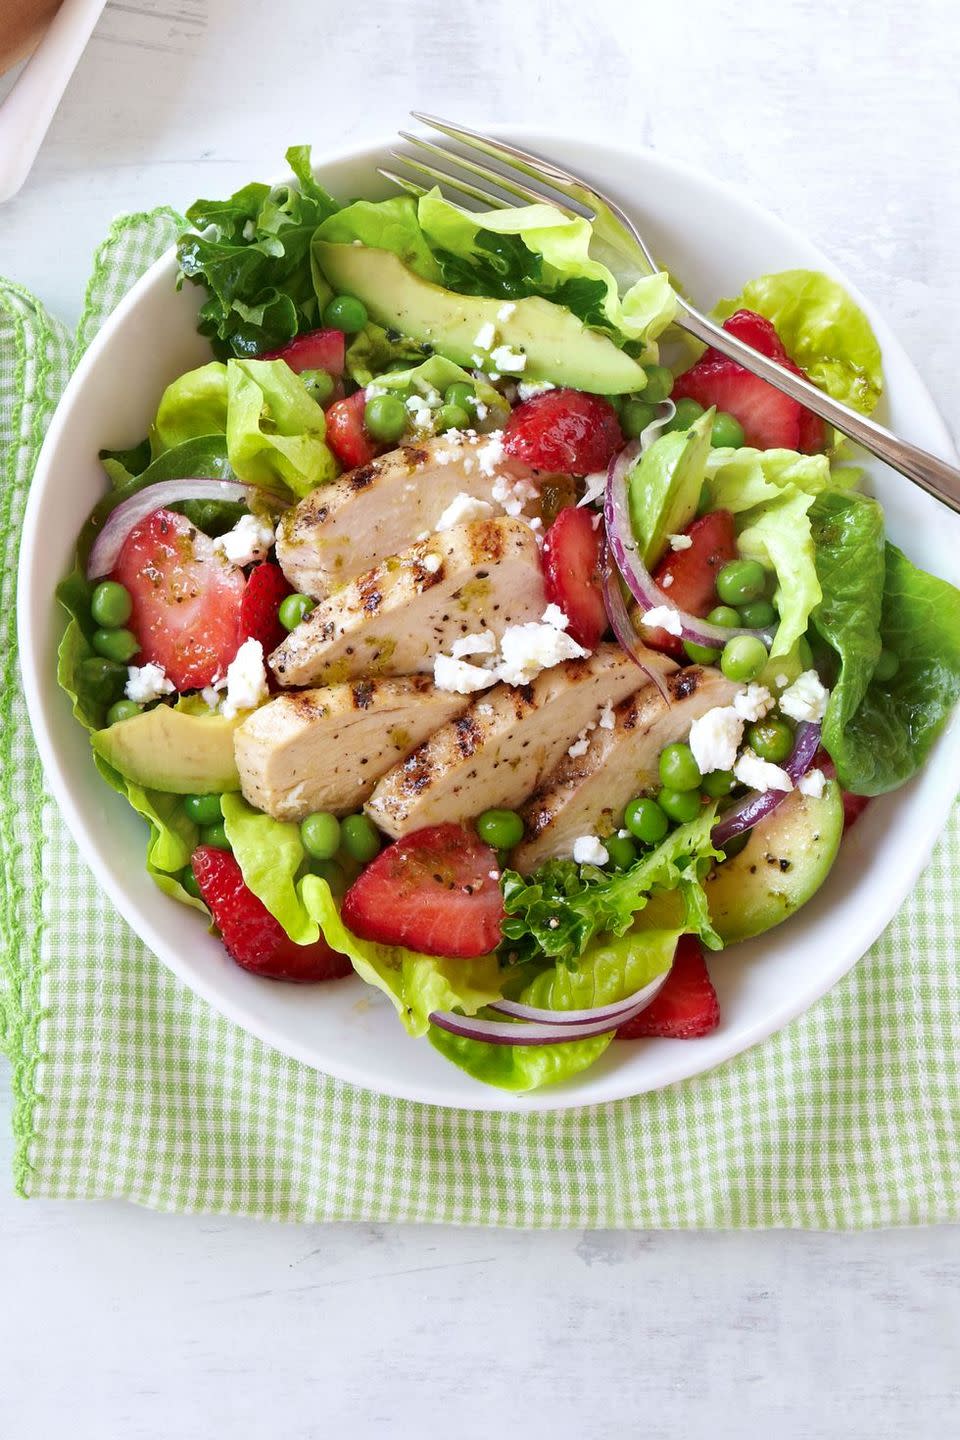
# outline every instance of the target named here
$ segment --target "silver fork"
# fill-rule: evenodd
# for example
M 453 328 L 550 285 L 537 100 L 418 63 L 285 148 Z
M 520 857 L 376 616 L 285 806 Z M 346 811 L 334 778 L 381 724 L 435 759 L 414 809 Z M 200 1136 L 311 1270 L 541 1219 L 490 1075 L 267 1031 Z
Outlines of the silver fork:
M 551 161 L 504 142 L 420 112 L 411 112 L 414 118 L 453 141 L 468 153 L 402 130 L 401 137 L 429 158 L 417 159 L 393 150 L 392 158 L 441 187 L 451 189 L 490 208 L 505 208 L 517 199 L 533 203 L 549 203 L 567 215 L 583 217 L 602 230 L 604 238 L 651 272 L 659 268 L 636 225 L 616 202 Z M 682 298 L 676 324 L 799 402 L 953 510 L 960 514 L 960 470 L 835 400 L 721 328 Z M 425 186 L 382 166 L 378 173 L 413 195 L 425 194 Z M 503 169 L 494 169 L 476 157 L 488 157 Z M 430 162 L 441 159 L 445 169 Z

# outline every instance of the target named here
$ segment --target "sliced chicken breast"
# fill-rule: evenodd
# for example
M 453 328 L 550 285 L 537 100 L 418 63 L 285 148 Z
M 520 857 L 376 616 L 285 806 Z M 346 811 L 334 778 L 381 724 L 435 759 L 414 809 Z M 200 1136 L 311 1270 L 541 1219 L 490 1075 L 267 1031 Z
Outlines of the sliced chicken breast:
M 297 821 L 310 813 L 321 810 L 341 814 L 356 811 L 370 793 L 379 777 L 413 750 L 429 734 L 466 706 L 466 697 L 438 691 L 427 676 L 414 676 L 387 680 L 368 680 L 279 695 L 251 714 L 235 731 L 234 749 L 243 794 L 250 803 L 281 821 Z
M 282 686 L 336 683 L 363 675 L 397 675 L 432 672 L 436 654 L 448 654 L 455 639 L 486 627 L 499 639 L 508 626 L 540 619 L 546 605 L 540 557 L 533 531 L 521 519 L 501 518 L 457 526 L 417 543 L 353 580 L 315 608 L 270 657 L 270 665 Z
M 675 672 L 666 679 L 672 702 L 669 706 L 651 684 L 617 706 L 612 729 L 596 729 L 583 756 L 566 756 L 522 810 L 527 838 L 513 853 L 511 862 L 522 874 L 530 874 L 548 859 L 572 856 L 574 842 L 579 836 L 609 834 L 621 824 L 625 807 L 632 797 L 659 787 L 658 762 L 661 750 L 669 743 L 686 739 L 692 721 L 716 706 L 728 705 L 740 687 L 712 669 L 689 667 Z
M 507 492 L 496 484 L 499 473 L 509 463 L 502 457 L 499 437 L 440 436 L 420 444 L 400 447 L 312 492 L 284 516 L 278 529 L 276 556 L 289 581 L 300 592 L 320 600 L 348 581 L 408 547 L 420 536 L 434 531 L 445 510 L 461 494 L 490 506 L 483 518 L 504 514 L 503 504 L 493 496 L 496 489 L 503 499 Z M 526 509 L 535 514 L 536 499 L 525 499 Z
M 477 698 L 463 714 L 444 725 L 380 780 L 365 807 L 376 824 L 393 837 L 400 837 L 423 826 L 468 819 L 491 807 L 518 807 L 565 756 L 571 744 L 586 748 L 587 736 L 577 739 L 586 728 L 612 722 L 612 707 L 636 689 L 642 673 L 618 645 L 604 643 L 587 659 L 568 661 L 541 673 L 527 686 L 513 687 L 501 684 Z M 667 674 L 676 668 L 672 661 L 651 651 L 649 660 Z

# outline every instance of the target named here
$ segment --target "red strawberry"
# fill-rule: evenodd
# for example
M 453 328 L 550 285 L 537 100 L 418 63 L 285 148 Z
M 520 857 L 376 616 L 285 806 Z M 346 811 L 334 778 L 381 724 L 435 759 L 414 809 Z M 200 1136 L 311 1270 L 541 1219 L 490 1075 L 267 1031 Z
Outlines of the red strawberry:
M 504 430 L 504 447 L 507 454 L 536 470 L 582 475 L 606 469 L 612 457 L 625 443 L 616 413 L 608 401 L 599 396 L 568 389 L 554 389 L 535 396 L 514 409 Z
M 240 612 L 246 582 L 243 572 L 215 550 L 212 540 L 178 513 L 159 508 L 133 529 L 124 543 L 112 577 L 127 588 L 134 604 L 130 624 L 142 647 L 134 662 L 139 666 L 152 661 L 162 666 L 178 691 L 205 686 L 225 672 L 240 643 Z
M 265 360 L 282 359 L 297 374 L 307 370 L 323 370 L 334 376 L 342 375 L 345 365 L 345 332 L 335 329 L 321 329 L 300 335 L 284 346 L 264 353 L 257 358 Z
M 594 529 L 590 512 L 570 506 L 561 510 L 545 535 L 543 550 L 543 562 L 547 600 L 558 606 L 569 619 L 568 633 L 578 644 L 594 650 L 609 625 L 600 584 L 600 537 Z
M 340 978 L 350 973 L 352 968 L 348 958 L 330 948 L 322 937 L 312 944 L 299 945 L 290 940 L 280 925 L 244 882 L 239 864 L 228 851 L 209 846 L 200 846 L 193 853 L 191 864 L 200 891 L 221 933 L 224 945 L 234 961 L 243 968 L 264 978 L 301 983 L 325 981 Z
M 723 322 L 723 329 L 754 348 L 764 355 L 781 363 L 789 362 L 789 358 L 778 333 L 772 322 L 758 313 L 745 309 L 740 309 Z M 710 347 L 702 358 L 724 358 L 720 352 Z
M 668 550 L 655 572 L 655 579 L 673 606 L 695 616 L 705 616 L 718 602 L 716 591 L 716 576 L 723 567 L 737 556 L 733 515 L 725 510 L 716 510 L 694 520 L 685 532 L 693 543 L 689 548 L 677 551 Z M 643 631 L 644 644 L 681 659 L 685 654 L 681 639 L 664 630 Z
M 326 412 L 326 440 L 345 469 L 353 469 L 370 463 L 375 457 L 379 448 L 364 428 L 365 393 L 362 389 L 346 399 L 336 401 Z
M 617 1029 L 617 1038 L 632 1039 L 654 1036 L 679 1039 L 698 1038 L 715 1030 L 720 1023 L 720 1009 L 717 995 L 708 973 L 699 941 L 693 935 L 680 936 L 669 977 L 650 1005 Z
M 357 936 L 383 943 L 403 946 L 431 955 L 464 958 L 485 954 L 499 944 L 504 910 L 499 884 L 499 868 L 495 852 L 472 832 L 459 825 L 449 823 L 423 828 L 393 843 L 362 871 L 343 899 L 342 919 Z
M 278 618 L 278 608 L 283 599 L 294 591 L 277 564 L 268 561 L 257 565 L 249 575 L 240 608 L 240 643 L 250 637 L 261 642 L 265 656 L 269 654 L 281 644 L 288 634 Z

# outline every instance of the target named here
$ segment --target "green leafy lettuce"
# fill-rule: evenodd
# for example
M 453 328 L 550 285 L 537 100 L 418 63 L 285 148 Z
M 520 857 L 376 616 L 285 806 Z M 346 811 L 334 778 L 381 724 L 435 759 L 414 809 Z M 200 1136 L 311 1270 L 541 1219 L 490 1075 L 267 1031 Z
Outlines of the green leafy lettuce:
M 228 396 L 227 366 L 215 361 L 185 373 L 172 382 L 163 393 L 150 434 L 151 452 L 154 459 L 171 449 L 189 440 L 226 433 Z
M 805 371 L 813 383 L 837 399 L 866 414 L 874 409 L 882 392 L 883 380 L 880 348 L 866 315 L 835 280 L 820 272 L 798 269 L 762 276 L 748 283 L 737 298 L 721 300 L 713 312 L 722 322 L 738 309 L 747 308 L 763 315 L 773 323 L 789 355 Z
M 418 219 L 416 202 L 410 196 L 400 196 L 377 202 L 360 200 L 343 208 L 323 222 L 316 231 L 316 240 L 332 243 L 357 243 L 394 253 L 405 265 L 423 278 L 434 283 L 442 283 L 441 269 L 431 250 Z
M 459 366 L 442 356 L 436 355 L 407 370 L 392 371 L 377 378 L 376 384 L 380 389 L 415 392 L 426 397 L 440 396 L 454 383 L 465 382 L 473 388 L 479 401 L 489 411 L 484 423 L 490 429 L 496 423 L 502 426 L 509 413 L 509 408 L 501 395 L 481 378 L 474 378 Z
M 223 360 L 230 355 L 253 356 L 281 345 L 319 324 L 321 303 L 314 286 L 310 260 L 310 245 L 317 227 L 339 207 L 312 175 L 309 146 L 289 148 L 286 157 L 298 183 L 271 187 L 261 184 L 249 184 L 224 201 L 198 200 L 186 212 L 193 229 L 178 240 L 179 279 L 206 287 L 208 297 L 199 312 L 198 331 L 211 339 L 215 354 Z
M 335 478 L 340 468 L 325 440 L 326 429 L 323 409 L 312 397 L 301 380 L 283 361 L 231 360 L 227 366 L 227 404 L 226 429 L 228 456 L 237 476 L 245 482 L 276 491 L 285 489 L 299 499 L 316 486 Z
M 855 494 L 829 492 L 818 498 L 812 514 L 823 600 L 813 614 L 814 627 L 839 657 L 839 670 L 824 720 L 824 742 L 835 764 L 841 786 L 855 793 L 874 796 L 898 787 L 917 772 L 960 695 L 960 592 L 946 581 L 920 571 L 894 546 L 883 541 L 883 516 L 876 502 Z M 878 680 L 873 675 L 882 648 L 892 652 L 900 664 L 891 680 Z
M 345 365 L 347 373 L 358 386 L 365 386 L 394 366 L 405 368 L 415 367 L 430 355 L 430 347 L 390 331 L 369 320 L 360 332 L 353 336 L 346 348 Z
M 687 430 L 666 433 L 647 447 L 628 477 L 628 498 L 631 527 L 645 565 L 651 570 L 666 548 L 668 535 L 685 530 L 696 514 L 711 446 L 710 436 L 714 413 L 711 409 Z

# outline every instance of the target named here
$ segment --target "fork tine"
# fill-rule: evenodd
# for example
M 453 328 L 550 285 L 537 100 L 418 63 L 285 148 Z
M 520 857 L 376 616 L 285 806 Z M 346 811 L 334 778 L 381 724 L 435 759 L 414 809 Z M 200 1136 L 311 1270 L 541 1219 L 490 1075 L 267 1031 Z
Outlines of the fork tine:
M 426 193 L 426 188 L 384 167 L 377 167 L 377 173 L 392 183 L 416 197 L 420 197 Z
M 590 221 L 596 218 L 596 212 L 577 194 L 583 190 L 582 182 L 556 165 L 510 144 L 493 140 L 475 131 L 455 125 L 424 112 L 410 111 L 414 118 L 472 150 L 477 150 L 514 171 L 518 171 L 546 188 L 558 189 L 563 196 L 563 205 Z M 553 198 L 537 195 L 540 202 L 556 203 Z M 496 177 L 496 183 L 502 183 L 501 177 Z
M 447 172 L 391 150 L 392 157 L 410 168 L 429 177 L 442 187 L 452 188 L 482 203 L 488 208 L 506 208 L 507 202 Z
M 481 179 L 518 198 L 542 205 L 549 198 L 512 179 L 443 147 L 406 131 L 399 131 L 402 138 Z M 504 207 L 505 203 L 483 191 L 461 187 L 478 199 L 489 199 L 492 204 L 498 207 Z M 567 204 L 563 202 L 557 208 L 571 214 Z M 414 164 L 408 159 L 406 164 Z

